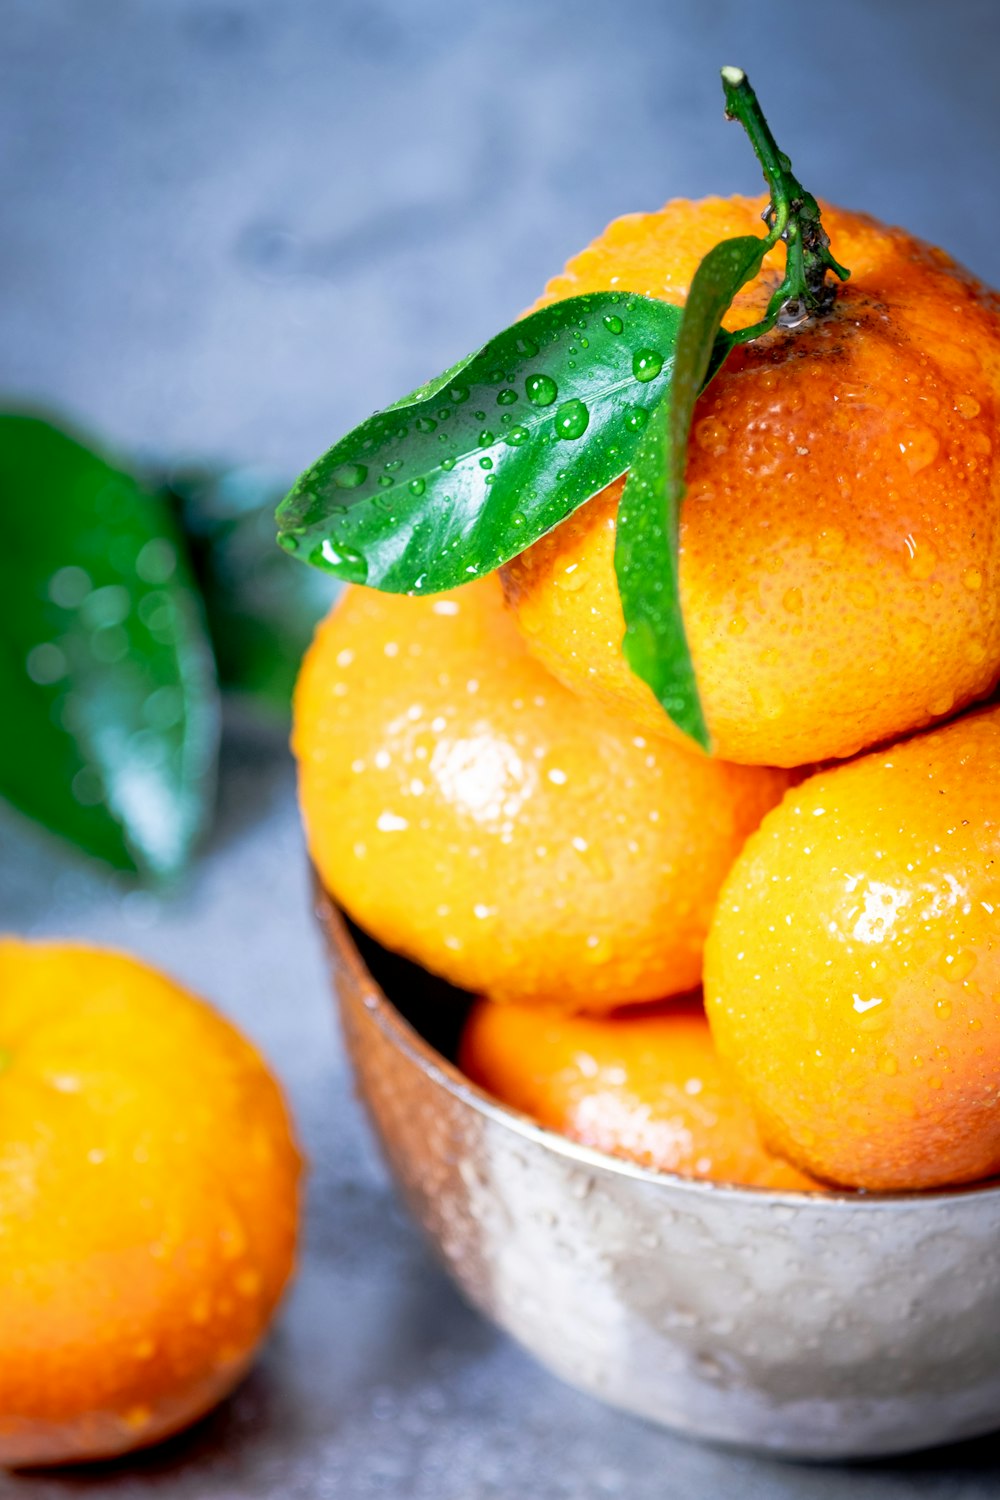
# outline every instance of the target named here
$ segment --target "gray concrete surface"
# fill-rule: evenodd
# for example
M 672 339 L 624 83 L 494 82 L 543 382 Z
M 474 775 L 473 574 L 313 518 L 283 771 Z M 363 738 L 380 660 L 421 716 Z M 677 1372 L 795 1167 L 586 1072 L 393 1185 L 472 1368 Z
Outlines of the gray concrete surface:
M 805 182 L 827 196 L 909 224 L 1000 283 L 995 176 L 1000 124 L 989 68 L 1000 25 L 993 0 L 843 0 L 836 8 L 768 0 L 605 0 L 492 4 L 401 0 L 6 0 L 0 10 L 0 389 L 62 408 L 121 444 L 299 468 L 350 423 L 474 346 L 529 300 L 549 273 L 615 214 L 684 194 L 757 189 L 756 167 L 737 129 L 723 127 L 715 68 L 725 60 L 748 67 Z M 163 964 L 241 1021 L 287 1080 L 313 1167 L 302 1273 L 262 1363 L 236 1397 L 194 1432 L 141 1459 L 84 1473 L 0 1479 L 0 1494 L 23 1500 L 66 1500 L 72 1495 L 423 1500 L 594 1499 L 767 1500 L 977 1500 L 1000 1490 L 1000 1441 L 856 1469 L 787 1467 L 692 1445 L 611 1412 L 560 1386 L 462 1305 L 397 1209 L 350 1094 L 309 909 L 290 765 L 281 738 L 233 721 L 226 736 L 219 818 L 207 851 L 184 888 L 168 899 L 130 890 L 71 859 L 23 825 L 0 830 L 0 928 L 117 942 Z

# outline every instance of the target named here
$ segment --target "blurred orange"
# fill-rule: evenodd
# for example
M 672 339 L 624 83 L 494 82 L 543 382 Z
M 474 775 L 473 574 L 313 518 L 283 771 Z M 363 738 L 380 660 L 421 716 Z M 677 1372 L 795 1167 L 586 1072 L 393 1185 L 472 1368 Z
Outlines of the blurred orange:
M 249 1365 L 292 1269 L 297 1232 L 299 1159 L 281 1090 L 256 1051 L 220 1016 L 151 968 L 119 953 L 66 944 L 34 944 L 7 937 L 0 944 L 0 1462 L 8 1466 L 57 1463 L 111 1456 L 155 1441 L 197 1419 L 232 1388 Z

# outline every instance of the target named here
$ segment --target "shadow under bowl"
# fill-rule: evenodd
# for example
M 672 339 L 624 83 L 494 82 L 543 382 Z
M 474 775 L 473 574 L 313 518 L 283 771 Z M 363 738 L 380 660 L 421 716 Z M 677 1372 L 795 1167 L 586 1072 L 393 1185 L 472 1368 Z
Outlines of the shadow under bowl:
M 887 1196 L 831 1193 L 796 1194 L 718 1185 L 655 1172 L 575 1144 L 494 1101 L 465 1078 L 452 1062 L 470 998 L 375 944 L 321 895 L 318 909 L 332 962 L 345 1037 L 358 1089 L 403 1197 L 467 1299 L 558 1375 L 608 1403 L 689 1435 L 774 1454 L 817 1459 L 866 1458 L 910 1451 L 989 1432 L 1000 1422 L 1000 1186 Z

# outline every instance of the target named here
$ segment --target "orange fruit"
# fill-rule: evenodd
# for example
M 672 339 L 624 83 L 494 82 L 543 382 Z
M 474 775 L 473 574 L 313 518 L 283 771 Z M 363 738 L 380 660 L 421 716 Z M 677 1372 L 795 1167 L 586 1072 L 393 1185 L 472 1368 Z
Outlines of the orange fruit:
M 865 216 L 824 209 L 834 252 L 852 271 L 829 316 L 794 331 L 776 330 L 736 352 L 697 403 L 687 464 L 688 492 L 682 509 L 680 593 L 692 656 L 715 753 L 732 761 L 789 766 L 844 756 L 938 720 L 989 693 L 1000 675 L 1000 513 L 994 446 L 1000 411 L 1000 313 L 997 298 L 937 250 Z M 650 731 L 677 734 L 645 684 L 631 673 L 620 651 L 624 624 L 612 567 L 620 481 L 610 486 L 505 568 L 504 585 L 530 648 L 557 678 Z M 762 199 L 669 203 L 661 212 L 619 219 L 551 283 L 542 302 L 611 286 L 681 302 L 700 256 L 724 236 L 758 232 Z M 742 292 L 727 326 L 746 326 L 760 314 L 782 262 L 772 251 L 763 283 Z
M 551 678 L 528 653 L 504 605 L 498 580 L 493 576 L 435 598 L 408 598 L 349 588 L 319 631 L 304 663 L 296 692 L 293 743 L 299 766 L 301 803 L 310 851 L 324 885 L 356 921 L 382 943 L 463 987 L 505 998 L 548 1001 L 554 995 L 568 1008 L 596 1010 L 682 991 L 699 982 L 705 932 L 722 879 L 746 836 L 787 784 L 784 773 L 728 766 L 661 741 L 655 743 L 582 701 Z
M 252 1359 L 292 1268 L 296 1235 L 299 1160 L 280 1089 L 255 1050 L 222 1018 L 157 972 L 121 954 L 73 945 L 36 944 L 4 937 L 0 948 L 0 1465 L 57 1464 L 110 1456 L 157 1441 L 202 1415 L 234 1386 Z
M 765 1150 L 751 1112 L 715 1049 L 702 1007 L 695 996 L 669 1005 L 599 1018 L 544 1013 L 528 1006 L 480 1001 L 471 1011 L 461 1042 L 459 1064 L 472 1080 L 503 1103 L 534 1117 L 539 1123 L 582 1144 L 660 1170 L 692 1177 L 781 1190 L 816 1190 L 818 1185 Z
M 872 1189 L 917 1189 L 971 1181 L 1000 1171 L 1000 710 L 991 708 L 814 777 L 789 793 L 748 842 L 725 883 L 707 947 L 705 986 L 708 1013 L 717 1045 L 734 1068 L 773 1147 L 827 1181 Z

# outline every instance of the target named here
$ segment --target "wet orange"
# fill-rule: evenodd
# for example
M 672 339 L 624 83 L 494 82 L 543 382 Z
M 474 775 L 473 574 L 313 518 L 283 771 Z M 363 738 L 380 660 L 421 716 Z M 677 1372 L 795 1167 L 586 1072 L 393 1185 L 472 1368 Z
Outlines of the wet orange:
M 511 999 L 560 999 L 569 1008 L 595 1010 L 683 991 L 699 981 L 704 936 L 720 884 L 742 842 L 787 784 L 784 773 L 733 767 L 644 736 L 583 701 L 553 680 L 527 652 L 493 577 L 426 600 L 349 589 L 320 629 L 303 665 L 295 700 L 294 748 L 299 762 L 301 802 L 311 855 L 328 890 L 374 937 L 462 987 Z
M 1000 674 L 1000 512 L 995 451 L 1000 383 L 1000 318 L 997 299 L 936 249 L 865 217 L 829 208 L 823 211 L 835 254 L 853 270 L 830 315 L 796 331 L 776 331 L 736 352 L 697 403 L 689 452 L 681 531 L 681 599 L 704 710 L 717 754 L 736 762 L 792 765 L 842 757 L 947 716 L 990 691 Z M 652 732 L 675 733 L 644 683 L 631 674 L 620 652 L 624 625 L 612 568 L 620 481 L 604 491 L 505 569 L 505 587 L 533 653 L 562 681 Z M 682 302 L 699 257 L 723 236 L 758 232 L 762 200 L 737 199 L 670 203 L 661 212 L 619 219 L 550 284 L 542 301 L 612 286 Z M 743 291 L 727 326 L 745 326 L 759 315 L 781 264 L 773 252 L 762 283 Z
M 296 1237 L 298 1158 L 281 1092 L 256 1051 L 223 1019 L 158 973 L 121 954 L 71 945 L 31 944 L 5 937 L 0 948 L 0 1465 L 59 1463 L 113 1455 L 156 1441 L 202 1415 L 234 1386 L 249 1364 L 291 1271 Z
M 482 1000 L 472 1010 L 463 1035 L 459 1062 L 470 1078 L 502 1102 L 532 1116 L 543 1125 L 585 1145 L 656 1169 L 686 1176 L 782 1190 L 816 1190 L 817 1184 L 769 1153 L 761 1142 L 751 1111 L 715 1049 L 700 1001 L 692 996 L 669 1005 L 600 1018 L 559 1015 L 520 1005 L 498 1005 Z
M 870 1189 L 930 1188 L 1000 1173 L 1000 709 L 991 708 L 814 777 L 790 793 L 747 844 L 723 888 L 706 953 L 705 994 L 713 1035 L 757 1110 L 768 1141 L 820 1178 Z

